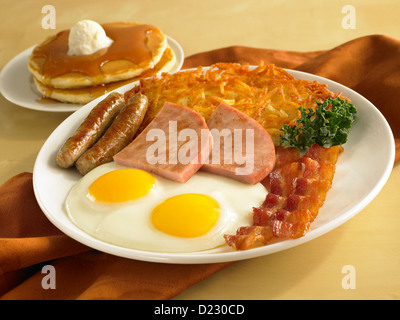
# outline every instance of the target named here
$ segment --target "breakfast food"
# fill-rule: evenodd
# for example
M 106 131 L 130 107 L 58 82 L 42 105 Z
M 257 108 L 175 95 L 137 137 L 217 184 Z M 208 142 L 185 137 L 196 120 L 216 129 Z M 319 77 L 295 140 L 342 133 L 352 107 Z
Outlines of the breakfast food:
M 275 164 L 275 149 L 271 138 L 267 131 L 257 122 L 253 119 L 227 104 L 221 103 L 213 112 L 207 122 L 207 124 L 213 135 L 213 149 L 209 157 L 209 161 L 203 165 L 201 169 L 208 172 L 229 177 L 246 183 L 255 184 L 263 180 L 272 170 Z M 236 144 L 232 145 L 234 141 Z
M 148 125 L 166 102 L 170 102 L 186 106 L 197 112 L 207 120 L 218 105 L 222 102 L 234 107 L 238 110 L 254 119 L 268 131 L 275 145 L 279 145 L 280 141 L 281 129 L 285 124 L 290 126 L 294 125 L 301 114 L 298 108 L 302 107 L 316 109 L 316 101 L 323 101 L 329 98 L 334 98 L 338 95 L 327 89 L 327 86 L 316 82 L 300 79 L 296 79 L 286 71 L 273 65 L 265 65 L 261 63 L 255 67 L 234 63 L 217 63 L 206 69 L 202 67 L 195 69 L 169 74 L 164 74 L 160 77 L 153 77 L 141 79 L 139 85 L 125 94 L 129 96 L 139 92 L 147 96 L 149 101 L 149 109 L 144 120 L 142 128 Z
M 100 101 L 91 111 L 72 136 L 69 137 L 57 153 L 56 162 L 61 168 L 68 168 L 74 165 L 78 158 L 100 138 L 110 125 L 123 107 L 125 103 L 124 97 L 120 94 L 115 92 L 109 94 L 106 98 Z
M 70 33 L 68 39 L 68 48 L 69 46 L 68 55 L 73 56 L 87 55 L 92 54 L 101 49 L 109 47 L 113 42 L 113 40 L 107 36 L 103 28 L 97 23 L 93 21 L 89 20 L 83 20 L 78 22 L 70 29 Z
M 175 182 L 141 170 L 124 167 L 112 162 L 95 168 L 77 182 L 66 199 L 66 208 L 68 215 L 77 226 L 92 236 L 105 242 L 133 249 L 162 252 L 192 252 L 216 248 L 225 244 L 222 234 L 234 232 L 239 226 L 251 224 L 251 207 L 260 205 L 265 197 L 267 190 L 260 184 L 252 185 L 244 184 L 234 180 L 204 172 L 198 172 L 185 183 Z
M 225 244 L 234 250 L 244 250 L 285 240 L 304 236 L 317 216 L 332 185 L 337 161 L 356 115 L 356 109 L 347 99 L 328 90 L 326 86 L 313 82 L 295 79 L 283 69 L 262 64 L 253 68 L 237 64 L 217 64 L 206 70 L 200 68 L 141 80 L 139 85 L 124 94 L 125 105 L 137 100 L 144 101 L 148 108 L 141 108 L 140 121 L 136 121 L 127 146 L 115 154 L 114 144 L 120 141 L 118 135 L 104 133 L 96 139 L 107 151 L 107 164 L 99 161 L 103 153 L 100 148 L 93 148 L 93 166 L 82 172 L 83 176 L 72 189 L 66 200 L 66 207 L 69 217 L 85 232 L 106 242 L 133 249 L 164 252 L 192 252 L 217 248 Z M 86 125 L 91 134 L 95 115 L 90 114 L 78 129 L 78 138 Z M 130 129 L 130 121 L 119 121 L 117 117 L 109 124 L 111 128 L 122 125 Z M 246 160 L 251 160 L 251 171 L 240 175 L 237 170 L 247 168 Z M 238 160 L 234 157 L 228 163 L 229 155 L 234 153 L 240 149 Z M 69 148 L 77 143 L 73 140 L 66 143 Z M 104 101 L 114 97 L 110 94 Z
M 235 234 L 224 236 L 228 244 L 236 250 L 244 250 L 284 239 L 294 239 L 304 236 L 309 230 L 311 222 L 315 220 L 325 200 L 326 195 L 332 184 L 337 160 L 339 155 L 343 150 L 343 146 L 337 146 L 326 148 L 314 143 L 302 157 L 298 149 L 277 147 L 277 164 L 274 169 L 263 183 L 266 187 L 268 193 L 262 205 L 253 208 L 253 223 L 238 229 Z
M 186 107 L 170 103 L 165 103 L 159 113 L 149 125 L 125 148 L 113 157 L 114 161 L 118 164 L 142 169 L 147 171 L 175 181 L 184 183 L 190 179 L 193 174 L 199 170 L 204 162 L 208 157 L 212 148 L 212 137 L 205 121 L 199 114 Z M 158 143 L 153 142 L 157 137 Z
M 111 161 L 114 155 L 126 147 L 132 140 L 142 122 L 148 106 L 148 102 L 146 97 L 138 93 L 129 99 L 110 126 L 94 145 L 79 157 L 75 164 L 78 171 L 83 175 L 100 165 Z
M 142 76 L 149 76 L 162 71 L 169 71 L 175 62 L 175 56 L 168 44 L 166 36 L 154 26 L 132 22 L 117 22 L 100 25 L 90 20 L 80 21 L 69 30 L 62 31 L 35 47 L 29 59 L 28 69 L 33 75 L 37 89 L 43 96 L 64 102 L 79 103 L 86 103 L 101 95 L 122 85 L 136 80 Z

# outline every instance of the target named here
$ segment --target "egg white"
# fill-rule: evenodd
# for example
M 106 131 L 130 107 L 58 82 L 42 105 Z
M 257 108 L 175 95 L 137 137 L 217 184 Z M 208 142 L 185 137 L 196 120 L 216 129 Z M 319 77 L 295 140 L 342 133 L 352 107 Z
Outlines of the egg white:
M 178 183 L 152 174 L 156 182 L 154 188 L 142 198 L 122 203 L 113 203 L 109 204 L 92 201 L 87 197 L 88 189 L 92 182 L 102 175 L 113 170 L 125 168 L 113 162 L 98 166 L 79 180 L 71 190 L 66 199 L 65 206 L 69 218 L 81 229 L 90 235 L 102 241 L 116 245 L 133 249 L 156 252 L 187 253 L 212 249 L 225 244 L 223 234 L 234 234 L 239 227 L 252 224 L 252 207 L 258 206 L 264 201 L 267 191 L 261 184 L 249 185 L 227 178 L 204 172 L 198 172 L 185 183 Z M 153 208 L 168 198 L 185 193 L 205 194 L 212 197 L 220 204 L 220 213 L 216 224 L 207 234 L 193 238 L 182 238 L 166 234 L 154 228 L 151 222 L 151 213 Z

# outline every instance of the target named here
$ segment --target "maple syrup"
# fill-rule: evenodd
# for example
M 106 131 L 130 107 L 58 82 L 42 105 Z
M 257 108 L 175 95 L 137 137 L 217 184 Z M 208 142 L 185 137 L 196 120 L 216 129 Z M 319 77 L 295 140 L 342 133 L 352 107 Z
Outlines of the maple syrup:
M 47 77 L 54 78 L 69 73 L 78 73 L 93 77 L 104 73 L 103 66 L 110 62 L 118 60 L 126 60 L 137 66 L 142 67 L 148 66 L 152 59 L 152 54 L 147 45 L 147 38 L 150 33 L 162 33 L 157 29 L 151 25 L 139 24 L 135 25 L 122 23 L 110 23 L 102 25 L 108 37 L 112 39 L 113 43 L 110 47 L 101 49 L 94 53 L 89 55 L 73 56 L 68 56 L 68 45 L 69 29 L 60 32 L 43 44 L 35 48 L 33 52 L 33 56 L 38 63 L 40 73 Z

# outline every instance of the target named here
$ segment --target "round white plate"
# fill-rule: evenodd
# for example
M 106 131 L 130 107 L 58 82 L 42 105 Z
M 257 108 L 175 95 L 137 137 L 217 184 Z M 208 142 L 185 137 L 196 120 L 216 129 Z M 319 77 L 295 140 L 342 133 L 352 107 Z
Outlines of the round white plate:
M 75 169 L 59 169 L 55 162 L 55 157 L 59 148 L 64 142 L 75 130 L 94 106 L 103 96 L 86 105 L 71 115 L 52 133 L 39 152 L 35 165 L 33 175 L 34 191 L 38 202 L 44 213 L 53 224 L 70 237 L 92 248 L 111 254 L 127 258 L 154 262 L 188 264 L 199 263 L 213 263 L 240 260 L 261 256 L 284 250 L 312 240 L 339 226 L 363 209 L 380 191 L 386 182 L 393 167 L 395 150 L 394 141 L 391 129 L 383 116 L 373 104 L 354 91 L 335 82 L 313 75 L 297 71 L 287 70 L 298 78 L 313 80 L 327 84 L 329 89 L 334 92 L 340 92 L 354 103 L 358 111 L 357 119 L 354 123 L 350 133 L 348 142 L 344 146 L 344 151 L 339 158 L 332 187 L 329 191 L 325 203 L 321 209 L 308 234 L 301 238 L 277 243 L 244 251 L 234 251 L 227 246 L 207 251 L 179 254 L 150 252 L 130 249 L 109 244 L 101 241 L 85 233 L 70 221 L 64 209 L 64 202 L 70 189 L 78 180 L 80 176 Z M 123 92 L 133 87 L 134 83 L 116 90 Z
M 2 70 L 0 76 L 0 91 L 5 98 L 11 102 L 22 107 L 35 110 L 51 112 L 74 112 L 83 106 L 80 104 L 72 104 L 59 102 L 51 103 L 43 103 L 39 101 L 42 96 L 37 90 L 32 76 L 28 69 L 28 60 L 32 51 L 35 46 L 32 46 L 19 54 L 10 61 Z M 176 55 L 176 63 L 170 72 L 178 71 L 182 66 L 184 59 L 184 53 L 182 47 L 173 39 L 167 36 L 168 43 Z

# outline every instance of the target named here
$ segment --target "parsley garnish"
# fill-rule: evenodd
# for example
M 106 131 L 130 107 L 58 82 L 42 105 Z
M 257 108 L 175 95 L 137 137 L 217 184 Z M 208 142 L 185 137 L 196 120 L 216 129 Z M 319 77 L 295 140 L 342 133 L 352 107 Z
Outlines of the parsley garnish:
M 293 127 L 288 125 L 284 125 L 281 130 L 283 133 L 280 138 L 280 145 L 294 147 L 300 150 L 306 150 L 315 143 L 325 147 L 330 147 L 343 144 L 347 141 L 349 130 L 356 117 L 357 111 L 354 105 L 348 101 L 338 97 L 335 99 L 329 98 L 322 103 L 317 101 L 317 107 L 315 111 L 311 108 L 306 109 L 302 107 L 297 108 L 301 111 L 301 116 L 297 121 L 297 125 Z M 331 110 L 326 109 L 331 104 Z

